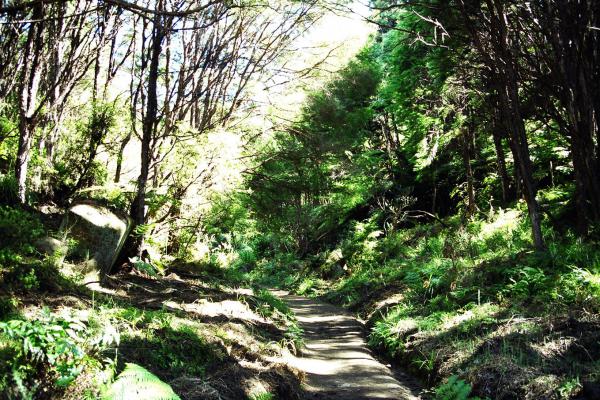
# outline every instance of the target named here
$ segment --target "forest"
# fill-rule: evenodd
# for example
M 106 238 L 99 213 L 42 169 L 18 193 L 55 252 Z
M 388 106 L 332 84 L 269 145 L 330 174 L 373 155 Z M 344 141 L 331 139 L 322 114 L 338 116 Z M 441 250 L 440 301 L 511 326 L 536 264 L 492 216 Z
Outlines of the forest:
M 0 0 L 0 399 L 141 399 L 310 400 L 426 399 L 439 400 L 528 399 L 600 399 L 600 2 L 591 0 Z

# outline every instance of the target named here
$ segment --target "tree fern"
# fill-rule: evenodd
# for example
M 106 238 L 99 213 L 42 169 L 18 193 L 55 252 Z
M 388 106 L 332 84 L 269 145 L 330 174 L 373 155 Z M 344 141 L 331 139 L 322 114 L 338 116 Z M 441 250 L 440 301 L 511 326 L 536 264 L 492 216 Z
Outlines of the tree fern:
M 133 399 L 156 400 L 180 400 L 180 398 L 172 389 L 168 384 L 162 381 L 156 376 L 141 366 L 131 363 L 127 363 L 125 368 L 117 378 L 110 386 L 102 400 L 122 400 Z

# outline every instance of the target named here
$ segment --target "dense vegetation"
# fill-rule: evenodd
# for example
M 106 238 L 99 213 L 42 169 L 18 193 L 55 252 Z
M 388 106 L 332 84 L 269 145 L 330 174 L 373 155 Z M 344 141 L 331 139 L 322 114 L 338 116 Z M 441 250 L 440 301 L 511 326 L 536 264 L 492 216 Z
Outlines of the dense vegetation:
M 0 387 L 10 397 L 81 396 L 114 398 L 130 382 L 151 382 L 169 398 L 192 396 L 189 387 L 197 385 L 206 397 L 224 369 L 244 379 L 254 372 L 236 367 L 235 360 L 255 361 L 301 345 L 301 332 L 290 310 L 264 287 L 281 287 L 346 306 L 366 322 L 371 346 L 424 381 L 440 399 L 495 398 L 597 398 L 600 384 L 600 6 L 595 0 L 522 2 L 509 0 L 372 1 L 368 21 L 378 27 L 368 43 L 346 65 L 309 92 L 295 116 L 261 105 L 260 89 L 287 80 L 295 43 L 325 9 L 347 7 L 329 2 L 223 2 L 82 0 L 78 1 L 0 2 L 0 257 L 2 364 Z M 60 217 L 69 206 L 84 199 L 130 215 L 134 228 L 104 291 L 82 287 L 76 238 L 66 238 L 59 230 Z M 255 331 L 219 321 L 198 321 L 167 301 L 169 290 L 184 290 L 171 273 L 183 276 L 198 298 L 236 301 L 266 321 Z M 292 371 L 274 365 L 259 399 L 283 393 L 298 382 Z M 65 245 L 45 256 L 35 242 L 49 234 Z M 146 355 L 131 350 L 139 347 L 154 349 Z M 238 286 L 254 286 L 254 292 L 240 291 Z M 269 114 L 257 124 L 259 109 Z M 303 69 L 298 74 L 318 78 Z

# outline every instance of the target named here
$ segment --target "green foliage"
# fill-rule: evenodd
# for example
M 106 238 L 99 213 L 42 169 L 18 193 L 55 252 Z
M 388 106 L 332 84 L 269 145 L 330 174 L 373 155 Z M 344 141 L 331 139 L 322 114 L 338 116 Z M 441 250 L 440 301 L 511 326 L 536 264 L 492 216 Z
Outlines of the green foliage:
M 34 241 L 43 235 L 45 230 L 37 215 L 17 207 L 5 206 L 0 206 L 0 236 L 2 240 L 0 247 L 0 279 L 4 285 L 29 289 L 35 289 L 39 288 L 50 289 L 56 288 L 62 280 L 56 269 L 55 260 L 52 256 L 42 260 L 34 258 L 37 253 L 33 245 Z
M 133 398 L 141 398 L 151 400 L 178 400 L 181 398 L 175 394 L 170 386 L 159 379 L 158 377 L 139 365 L 131 363 L 127 363 L 125 368 L 117 377 L 115 381 L 111 384 L 106 393 L 102 397 L 103 400 L 125 400 Z
M 197 326 L 190 324 L 173 323 L 174 318 L 172 314 L 162 311 L 151 311 L 143 312 L 136 308 L 129 308 L 121 311 L 118 317 L 126 319 L 136 329 L 122 336 L 120 355 L 127 360 L 138 363 L 157 373 L 161 371 L 174 378 L 182 374 L 193 376 L 205 376 L 206 369 L 222 360 L 225 356 L 219 348 L 208 342 L 200 333 Z M 148 350 L 144 352 L 136 351 L 140 346 Z
M 277 297 L 267 290 L 263 289 L 254 289 L 254 300 L 256 303 L 255 311 L 262 316 L 273 319 L 277 321 L 282 321 L 286 328 L 285 336 L 286 340 L 282 344 L 285 346 L 290 346 L 295 353 L 302 345 L 303 341 L 302 337 L 303 331 L 299 325 L 294 314 L 289 307 L 284 301 Z
M 380 173 L 380 152 L 372 150 L 368 143 L 369 125 L 372 115 L 369 103 L 376 90 L 379 80 L 378 69 L 366 51 L 359 59 L 351 63 L 341 71 L 339 76 L 328 83 L 323 89 L 310 94 L 299 118 L 288 130 L 277 133 L 274 143 L 261 154 L 256 172 L 250 175 L 246 185 L 252 190 L 242 199 L 250 209 L 259 230 L 270 234 L 270 248 L 276 250 L 304 252 L 319 244 L 319 240 L 335 229 L 361 204 L 371 196 L 377 182 L 373 177 L 383 178 Z M 338 178 L 331 180 L 332 175 Z
M 263 393 L 254 394 L 250 396 L 250 400 L 274 400 L 276 397 L 271 393 L 267 392 L 263 392 Z
M 435 400 L 479 400 L 479 397 L 473 397 L 469 396 L 472 390 L 471 386 L 463 380 L 459 379 L 458 377 L 453 375 L 443 384 L 436 388 L 435 395 Z
M 8 319 L 11 317 L 16 316 L 17 312 L 17 307 L 18 301 L 16 298 L 8 296 L 2 296 L 0 299 L 0 322 Z
M 32 214 L 19 208 L 8 206 L 0 206 L 0 237 L 2 237 L 2 242 L 1 246 L 4 248 L 11 248 L 28 252 L 34 251 L 31 244 L 35 239 L 39 237 L 44 233 L 44 229 L 40 221 Z
M 297 289 L 297 293 L 301 295 L 309 295 L 313 289 L 315 287 L 316 283 L 315 279 L 310 277 L 306 277 L 298 284 Z
M 254 289 L 254 295 L 258 304 L 256 311 L 263 316 L 270 318 L 276 313 L 284 317 L 289 318 L 293 318 L 293 314 L 285 302 L 277 297 L 267 290 L 263 289 Z
M 569 379 L 562 383 L 558 390 L 558 393 L 561 399 L 569 399 L 576 395 L 581 388 L 581 383 L 579 377 L 574 377 L 576 378 Z
M 12 377 L 12 383 L 19 387 L 20 395 L 34 394 L 39 384 L 35 381 L 42 371 L 49 373 L 53 382 L 44 384 L 59 387 L 67 387 L 83 370 L 88 361 L 88 355 L 117 343 L 119 339 L 116 333 L 105 332 L 95 337 L 86 324 L 77 318 L 67 317 L 60 317 L 45 310 L 41 317 L 34 320 L 27 320 L 15 319 L 0 323 L 0 335 L 5 341 L 4 355 L 9 355 L 2 373 Z M 11 381 L 6 381 L 1 384 L 11 387 Z
M 10 174 L 4 175 L 0 173 L 0 204 L 10 205 L 17 204 L 19 200 L 18 197 L 18 191 L 16 178 Z
M 80 190 L 77 197 L 84 199 L 90 199 L 118 210 L 125 212 L 129 210 L 129 207 L 133 199 L 133 193 L 123 190 L 122 187 L 110 185 L 105 185 L 101 186 L 95 186 Z
M 105 164 L 95 159 L 99 148 L 104 142 L 110 131 L 115 127 L 117 112 L 115 104 L 95 102 L 88 108 L 87 117 L 77 120 L 65 136 L 52 165 L 48 172 L 50 183 L 55 189 L 57 195 L 63 196 L 70 196 L 79 189 L 105 184 L 108 176 Z
M 130 262 L 134 269 L 154 277 L 158 276 L 159 270 L 152 264 L 142 260 L 138 257 L 134 257 L 129 259 Z
M 60 288 L 67 288 L 73 284 L 69 279 L 62 275 L 58 267 L 58 261 L 60 261 L 60 255 L 56 256 L 48 256 L 41 260 L 28 260 L 21 254 L 9 249 L 2 249 L 0 252 L 0 277 L 6 285 L 12 289 L 43 290 L 56 290 Z
M 584 210 L 574 208 L 588 191 L 572 181 L 587 171 L 576 171 L 577 134 L 594 131 L 576 126 L 561 114 L 577 105 L 567 104 L 560 93 L 574 92 L 554 70 L 556 64 L 546 51 L 558 52 L 527 20 L 539 21 L 539 32 L 551 32 L 556 18 L 540 13 L 540 6 L 514 4 L 507 11 L 525 34 L 507 32 L 507 43 L 521 43 L 529 58 L 511 48 L 503 54 L 482 55 L 471 34 L 499 18 L 487 18 L 488 9 L 475 2 L 465 9 L 412 2 L 390 7 L 390 1 L 374 0 L 381 27 L 366 48 L 321 87 L 310 92 L 294 121 L 250 142 L 241 156 L 245 161 L 242 187 L 226 193 L 195 192 L 193 205 L 185 196 L 193 183 L 210 188 L 212 169 L 227 165 L 202 141 L 186 140 L 197 133 L 181 121 L 156 120 L 156 129 L 170 128 L 168 136 L 154 135 L 151 151 L 154 181 L 146 193 L 147 223 L 138 225 L 133 234 L 185 261 L 180 266 L 215 288 L 227 280 L 288 288 L 306 296 L 323 295 L 369 318 L 370 342 L 435 382 L 442 362 L 444 374 L 455 373 L 465 376 L 476 368 L 494 369 L 496 360 L 514 355 L 514 366 L 530 368 L 543 357 L 545 371 L 552 371 L 551 358 L 538 356 L 539 346 L 528 345 L 539 332 L 526 324 L 563 313 L 600 313 L 600 251 L 593 228 L 574 226 Z M 41 146 L 33 146 L 29 177 L 53 199 L 66 202 L 75 194 L 127 211 L 134 192 L 107 184 L 107 164 L 97 156 L 101 150 L 116 156 L 122 137 L 115 132 L 120 123 L 135 132 L 135 113 L 120 114 L 117 105 L 96 101 L 85 108 L 83 118 L 70 118 L 56 127 L 41 117 L 32 142 L 48 137 L 50 129 L 62 132 L 51 160 Z M 0 279 L 3 286 L 28 292 L 51 288 L 58 274 L 52 258 L 41 260 L 31 244 L 45 232 L 36 215 L 17 207 L 16 182 L 12 174 L 18 139 L 14 99 L 9 96 L 0 105 L 0 208 Z M 202 376 L 224 354 L 208 342 L 195 325 L 172 325 L 173 317 L 165 311 L 145 312 L 130 306 L 116 316 L 129 328 L 122 354 L 154 371 Z M 13 321 L 1 325 L 14 353 L 14 365 L 42 365 L 68 384 L 83 363 L 86 339 L 67 320 Z M 546 251 L 530 251 L 531 229 L 521 185 L 523 169 L 511 154 L 524 136 L 528 146 L 522 153 L 531 154 L 533 183 L 538 189 Z M 303 333 L 288 307 L 266 290 L 257 290 L 247 300 L 260 315 L 286 325 L 286 340 L 297 346 Z M 149 382 L 168 392 L 168 387 L 144 368 L 130 363 L 114 384 L 115 393 Z M 503 108 L 510 74 L 496 75 L 488 60 L 518 66 L 517 101 L 509 101 L 516 112 Z M 438 399 L 471 399 L 471 386 L 454 375 L 435 391 Z M 567 363 L 558 395 L 565 397 L 575 393 L 580 383 L 572 377 L 590 368 Z M 163 270 L 161 261 L 132 258 L 136 270 L 157 279 Z M 11 382 L 25 391 L 30 384 L 28 373 L 12 372 Z M 10 299 L 0 303 L 0 315 L 18 319 Z M 207 169 L 198 175 L 200 153 L 210 153 Z M 524 125 L 519 140 L 507 140 L 512 127 Z M 492 43 L 494 36 L 481 31 L 485 43 Z M 590 93 L 597 93 L 595 84 L 589 83 Z M 592 132 L 588 142 L 597 147 Z M 522 114 L 524 121 L 509 121 Z M 254 398 L 271 398 L 267 392 Z M 479 375 L 495 376 L 487 370 Z

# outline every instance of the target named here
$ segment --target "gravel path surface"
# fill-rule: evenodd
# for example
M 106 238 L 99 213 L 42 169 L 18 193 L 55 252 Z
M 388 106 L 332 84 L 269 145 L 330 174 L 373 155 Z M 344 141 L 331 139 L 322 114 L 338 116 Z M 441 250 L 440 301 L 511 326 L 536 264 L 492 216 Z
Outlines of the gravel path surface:
M 305 388 L 308 394 L 308 399 L 330 399 L 353 400 L 380 399 L 419 399 L 419 383 L 407 375 L 392 370 L 374 358 L 365 341 L 365 330 L 362 324 L 343 309 L 317 300 L 291 295 L 281 291 L 272 292 L 286 301 L 295 314 L 300 325 L 304 330 L 305 347 L 298 356 L 291 356 L 286 361 L 292 366 L 306 373 Z

